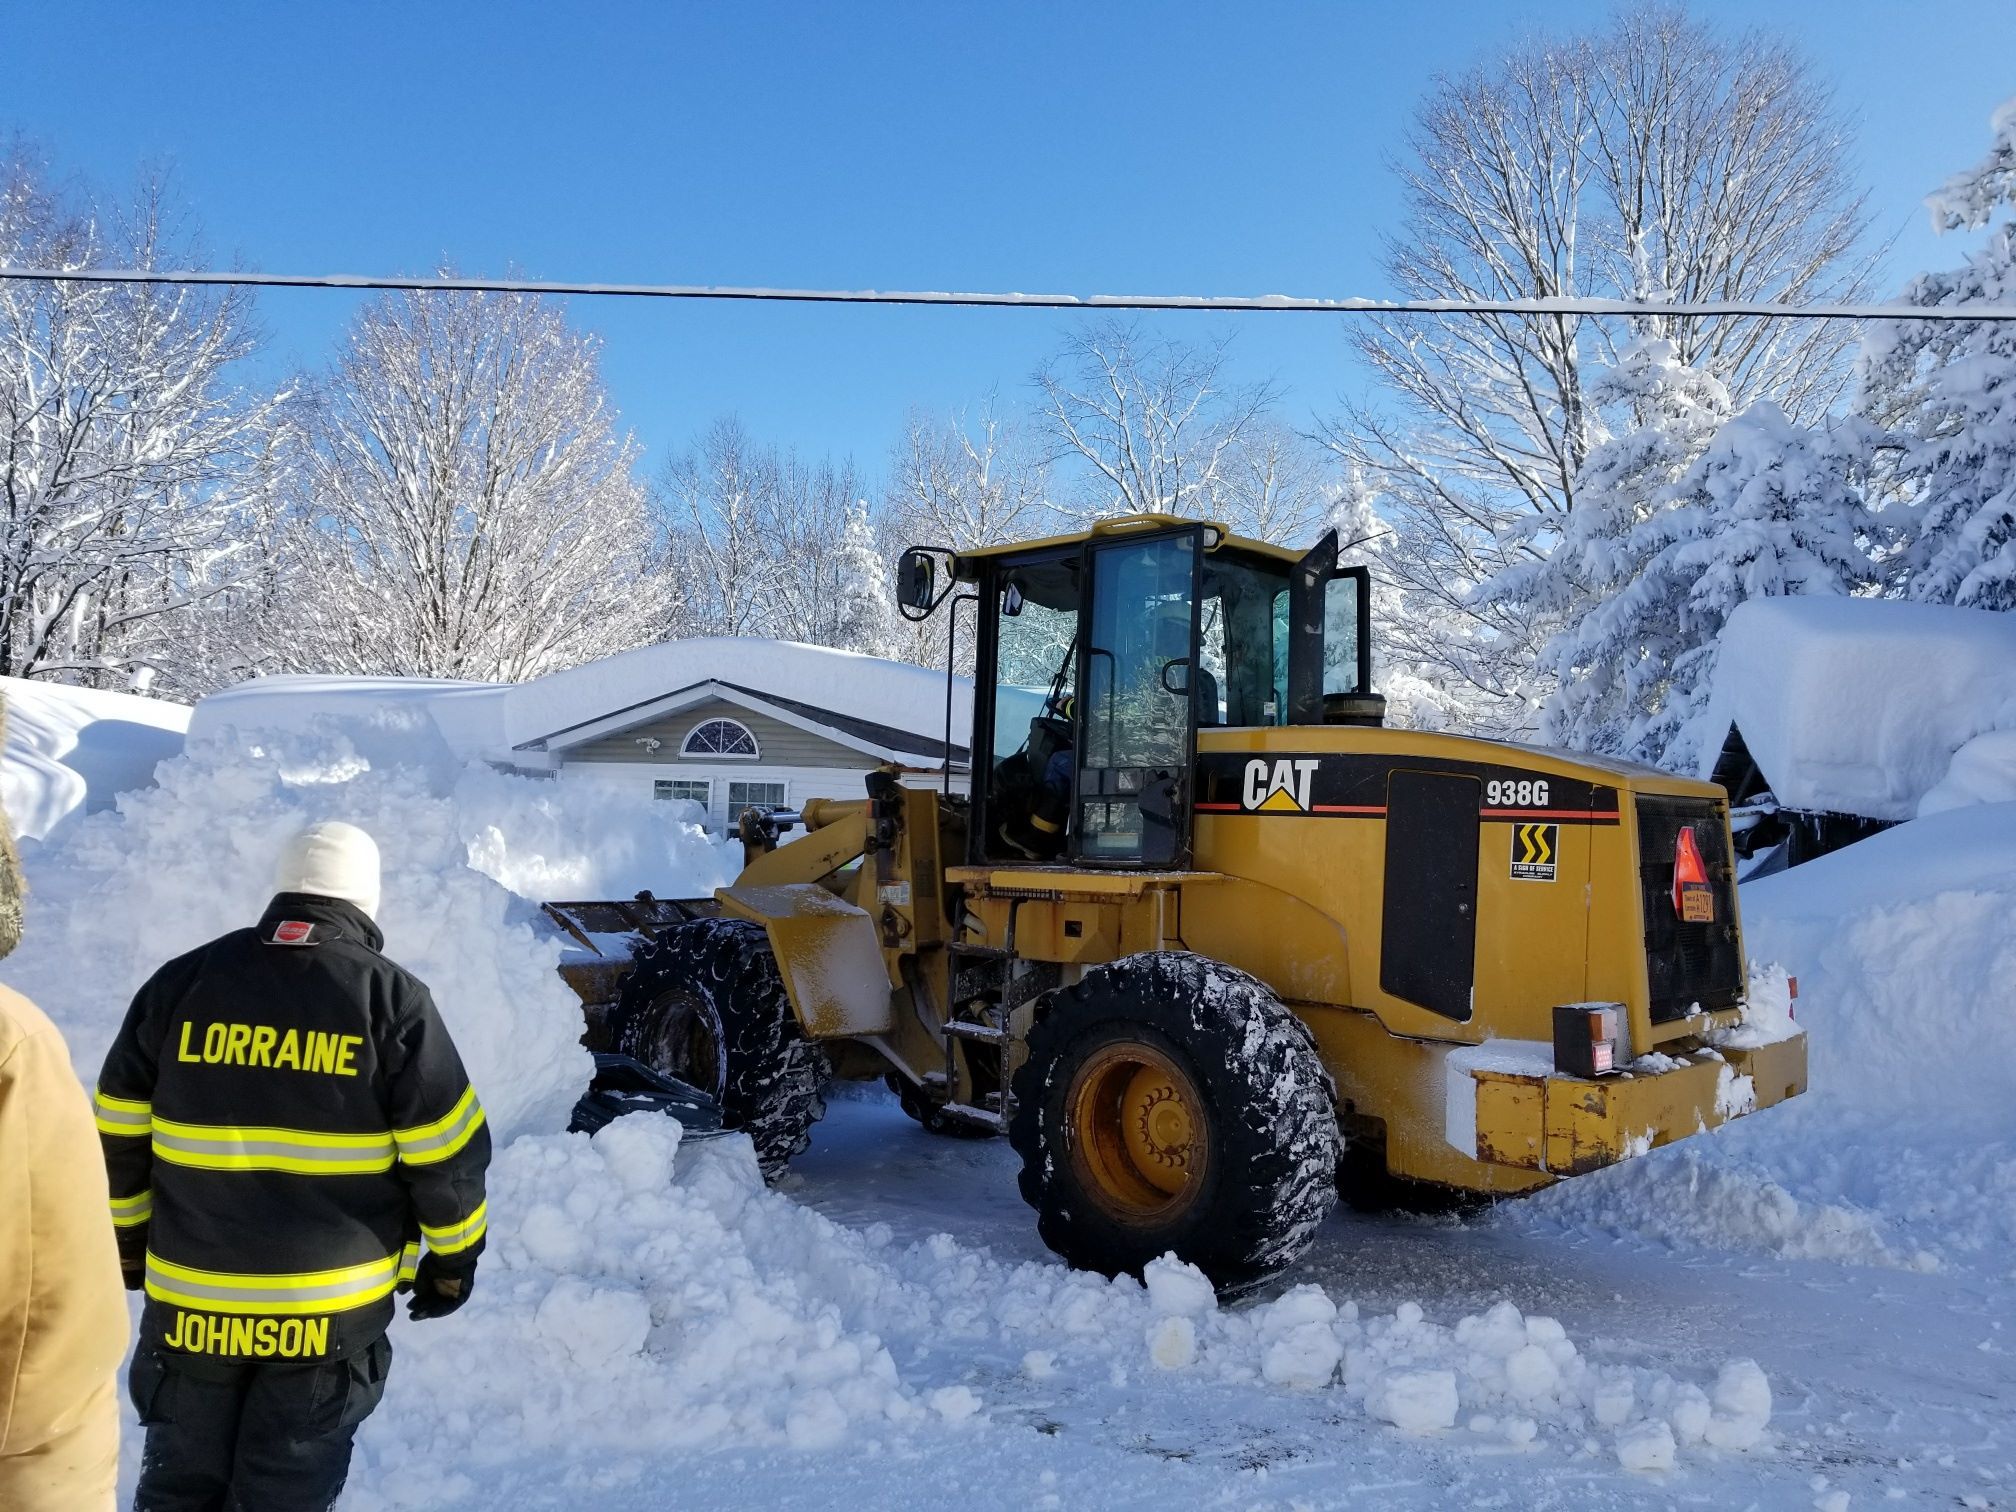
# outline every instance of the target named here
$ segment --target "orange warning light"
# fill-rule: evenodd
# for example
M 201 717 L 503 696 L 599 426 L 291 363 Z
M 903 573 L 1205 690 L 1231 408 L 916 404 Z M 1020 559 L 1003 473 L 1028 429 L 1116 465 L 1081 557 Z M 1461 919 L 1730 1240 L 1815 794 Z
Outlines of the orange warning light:
M 1715 919 L 1715 901 L 1705 864 L 1702 858 L 1691 825 L 1678 830 L 1672 898 L 1676 914 L 1686 923 L 1713 923 Z

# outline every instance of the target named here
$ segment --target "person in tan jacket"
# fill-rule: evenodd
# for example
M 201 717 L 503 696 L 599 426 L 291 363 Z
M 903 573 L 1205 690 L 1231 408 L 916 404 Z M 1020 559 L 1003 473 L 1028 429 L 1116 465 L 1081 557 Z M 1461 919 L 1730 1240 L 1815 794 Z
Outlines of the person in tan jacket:
M 111 1512 L 116 1492 L 119 1422 L 117 1375 L 129 1338 L 129 1320 L 110 1211 L 108 1185 L 91 1107 L 57 1027 L 25 997 L 0 985 L 0 1508 L 8 1512 Z M 10 832 L 0 819 L 0 956 L 11 951 L 20 935 L 22 888 Z

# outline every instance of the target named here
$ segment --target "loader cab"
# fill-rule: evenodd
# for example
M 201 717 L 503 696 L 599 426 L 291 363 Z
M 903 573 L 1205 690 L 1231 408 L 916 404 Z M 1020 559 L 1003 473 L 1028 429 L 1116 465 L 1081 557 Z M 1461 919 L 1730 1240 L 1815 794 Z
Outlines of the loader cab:
M 973 586 L 979 618 L 972 741 L 974 822 L 968 830 L 971 863 L 1181 869 L 1190 863 L 1195 754 L 1199 728 L 1322 723 L 1370 692 L 1365 569 L 1338 567 L 1334 532 L 1306 556 L 1230 536 L 1220 525 L 1132 515 L 1098 525 L 1083 535 L 953 558 L 953 577 Z M 929 578 L 919 585 L 906 555 L 905 595 L 930 598 Z

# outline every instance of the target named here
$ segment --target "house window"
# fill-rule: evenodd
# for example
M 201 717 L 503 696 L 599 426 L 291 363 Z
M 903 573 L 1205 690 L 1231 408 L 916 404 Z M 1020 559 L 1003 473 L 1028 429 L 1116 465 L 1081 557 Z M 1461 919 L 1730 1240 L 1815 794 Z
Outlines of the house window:
M 747 727 L 734 719 L 716 718 L 703 721 L 689 732 L 682 745 L 681 754 L 688 757 L 743 759 L 757 759 L 760 753 L 756 738 Z
M 711 781 L 703 779 L 654 780 L 654 798 L 660 800 L 687 800 L 698 804 L 704 809 L 711 803 Z
M 780 808 L 786 806 L 786 785 L 781 782 L 749 781 L 731 781 L 728 785 L 728 814 L 731 824 L 747 807 Z

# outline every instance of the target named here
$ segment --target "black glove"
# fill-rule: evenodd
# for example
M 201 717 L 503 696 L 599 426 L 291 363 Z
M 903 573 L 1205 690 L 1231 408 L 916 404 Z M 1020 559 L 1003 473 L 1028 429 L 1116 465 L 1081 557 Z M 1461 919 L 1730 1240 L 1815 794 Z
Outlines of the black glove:
M 122 1279 L 125 1289 L 129 1291 L 139 1291 L 143 1289 L 145 1276 L 144 1265 L 141 1261 L 127 1262 L 122 1261 L 121 1269 Z
M 446 1316 L 457 1310 L 467 1299 L 473 1287 L 476 1262 L 474 1258 L 455 1257 L 447 1260 L 430 1250 L 419 1260 L 407 1309 L 410 1320 L 428 1320 Z

